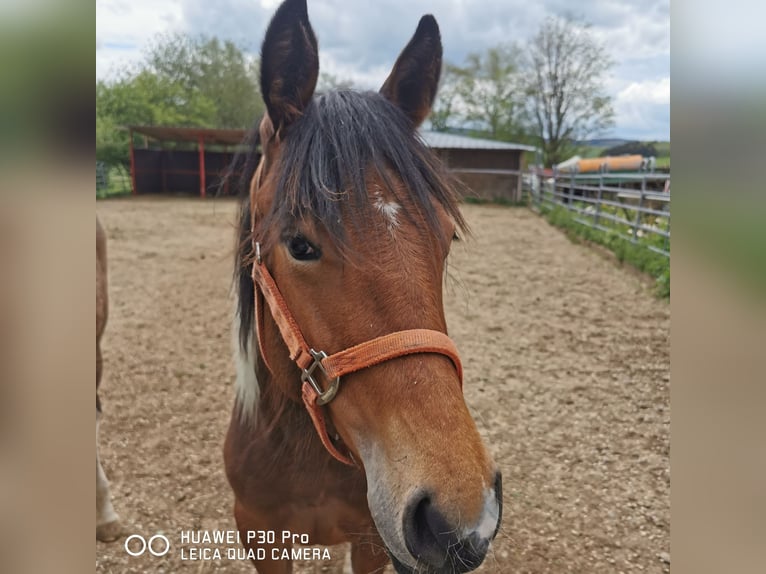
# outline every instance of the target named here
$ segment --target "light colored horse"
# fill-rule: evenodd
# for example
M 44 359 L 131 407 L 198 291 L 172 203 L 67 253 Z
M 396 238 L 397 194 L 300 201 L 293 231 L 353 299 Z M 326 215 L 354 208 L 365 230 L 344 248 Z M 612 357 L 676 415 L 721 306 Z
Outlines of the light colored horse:
M 108 481 L 100 461 L 98 444 L 99 426 L 99 421 L 101 414 L 101 407 L 98 392 L 102 375 L 102 358 L 100 341 L 105 328 L 108 314 L 107 269 L 107 241 L 105 232 L 97 218 L 96 223 L 96 370 L 97 382 L 96 405 L 96 471 L 96 539 L 104 542 L 113 541 L 119 537 L 121 532 L 119 519 L 112 505 Z

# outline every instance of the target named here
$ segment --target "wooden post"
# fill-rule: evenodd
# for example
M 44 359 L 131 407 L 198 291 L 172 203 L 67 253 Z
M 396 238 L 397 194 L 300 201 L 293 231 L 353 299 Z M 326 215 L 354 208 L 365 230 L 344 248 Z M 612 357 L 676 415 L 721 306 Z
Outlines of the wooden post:
M 646 190 L 646 177 L 644 174 L 641 184 L 641 188 L 638 209 L 637 207 L 636 215 L 633 226 L 631 243 L 636 243 L 638 239 L 637 232 L 638 234 L 638 227 L 640 223 L 642 211 L 644 203 L 644 197 Z
M 557 188 L 558 182 L 558 172 L 554 165 L 552 169 L 553 173 L 553 183 L 551 200 L 554 208 L 558 200 L 557 194 L 558 192 Z
M 599 224 L 603 196 L 604 176 L 604 171 L 603 167 L 599 167 L 599 186 L 597 198 L 596 208 L 594 220 L 594 225 L 596 228 Z
M 133 132 L 132 127 L 129 131 L 129 140 L 130 162 L 131 177 L 132 187 L 132 194 L 135 195 L 137 194 L 136 180 L 136 173 L 135 156 L 133 138 Z
M 575 178 L 575 173 L 574 168 L 571 173 L 569 193 L 567 209 L 571 211 L 573 207 L 574 194 Z
M 200 197 L 205 199 L 206 195 L 205 183 L 206 181 L 205 165 L 204 152 L 204 138 L 200 135 L 198 138 L 199 160 L 199 168 L 200 190 Z

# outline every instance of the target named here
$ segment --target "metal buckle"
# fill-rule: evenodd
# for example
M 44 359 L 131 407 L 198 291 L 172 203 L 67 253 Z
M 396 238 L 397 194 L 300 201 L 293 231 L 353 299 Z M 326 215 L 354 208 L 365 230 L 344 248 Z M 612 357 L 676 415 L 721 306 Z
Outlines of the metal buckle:
M 301 382 L 308 382 L 319 396 L 316 401 L 317 405 L 324 405 L 330 402 L 335 396 L 339 388 L 340 377 L 337 377 L 332 380 L 327 390 L 323 391 L 314 377 L 313 374 L 317 367 L 327 378 L 327 373 L 322 365 L 321 361 L 329 356 L 323 351 L 317 351 L 310 349 L 310 353 L 315 360 L 308 368 L 303 370 L 301 377 Z
M 260 247 L 260 242 L 256 242 L 255 245 L 255 259 L 257 264 L 259 265 L 262 263 L 262 259 Z

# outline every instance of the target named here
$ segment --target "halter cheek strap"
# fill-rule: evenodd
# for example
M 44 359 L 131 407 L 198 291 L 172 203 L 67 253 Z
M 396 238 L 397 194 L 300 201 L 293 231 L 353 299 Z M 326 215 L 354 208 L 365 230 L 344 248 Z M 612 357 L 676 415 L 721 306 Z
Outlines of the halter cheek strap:
M 462 389 L 463 371 L 456 347 L 451 339 L 444 333 L 428 329 L 416 329 L 399 331 L 370 340 L 331 355 L 315 350 L 309 346 L 268 269 L 263 262 L 260 251 L 260 244 L 255 243 L 256 257 L 253 267 L 252 275 L 255 287 L 257 334 L 262 357 L 266 366 L 270 369 L 264 350 L 263 340 L 264 298 L 268 305 L 272 316 L 289 351 L 291 360 L 301 369 L 302 399 L 323 444 L 330 454 L 339 461 L 349 465 L 355 464 L 348 449 L 345 453 L 340 451 L 329 435 L 322 406 L 330 402 L 338 392 L 342 376 L 403 356 L 419 353 L 437 353 L 447 357 L 454 363 Z M 316 374 L 317 368 L 331 384 L 325 389 L 318 382 Z

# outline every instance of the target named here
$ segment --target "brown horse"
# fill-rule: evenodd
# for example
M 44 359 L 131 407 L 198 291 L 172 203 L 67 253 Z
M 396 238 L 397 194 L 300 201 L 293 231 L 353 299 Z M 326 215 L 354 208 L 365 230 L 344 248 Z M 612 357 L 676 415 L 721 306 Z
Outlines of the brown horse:
M 440 76 L 442 48 L 438 26 L 433 16 L 424 16 L 379 93 L 342 91 L 314 95 L 318 72 L 317 45 L 304 0 L 285 0 L 271 20 L 262 46 L 261 87 L 267 111 L 258 128 L 263 157 L 246 175 L 247 196 L 241 208 L 236 274 L 238 287 L 235 321 L 238 394 L 224 448 L 227 475 L 235 495 L 235 517 L 244 543 L 260 574 L 290 573 L 294 544 L 333 545 L 351 541 L 351 560 L 354 573 L 380 572 L 391 559 L 398 573 L 450 573 L 474 570 L 483 561 L 501 520 L 501 477 L 485 448 L 462 397 L 460 360 L 447 336 L 441 288 L 452 237 L 465 227 L 449 176 L 415 132 L 430 111 Z
M 120 535 L 120 526 L 119 519 L 112 505 L 108 481 L 100 461 L 98 443 L 99 420 L 101 415 L 101 407 L 98 392 L 101 380 L 102 372 L 101 338 L 105 328 L 108 312 L 107 269 L 106 234 L 97 218 L 96 223 L 96 369 L 97 383 L 96 406 L 96 467 L 97 471 L 96 484 L 97 489 L 96 508 L 96 539 L 106 542 L 116 540 Z

